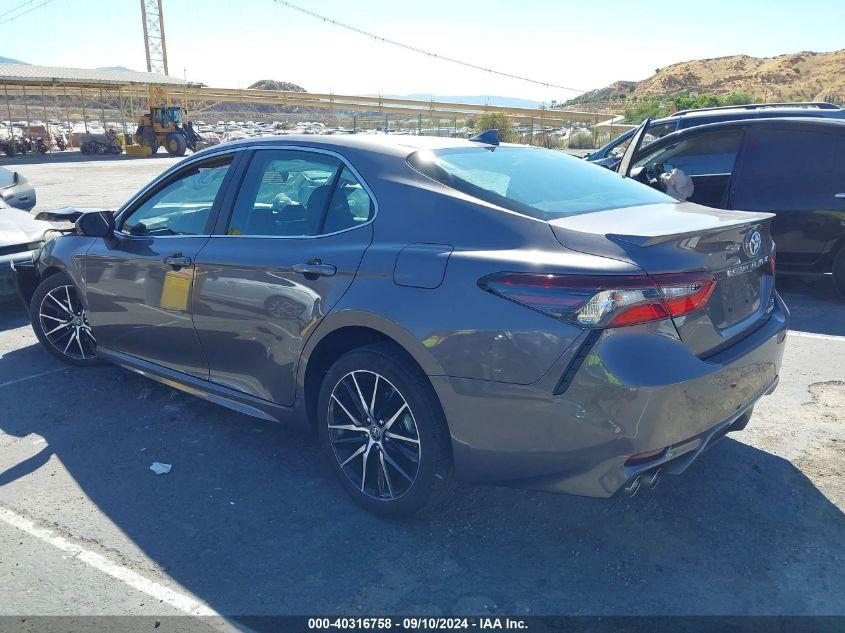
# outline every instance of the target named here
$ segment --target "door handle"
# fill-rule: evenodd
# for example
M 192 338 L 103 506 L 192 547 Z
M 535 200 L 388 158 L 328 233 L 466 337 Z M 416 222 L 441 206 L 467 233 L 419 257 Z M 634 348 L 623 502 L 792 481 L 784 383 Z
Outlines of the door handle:
M 176 269 L 191 266 L 192 262 L 191 258 L 178 255 L 174 255 L 172 256 L 166 257 L 162 260 L 165 264 L 171 266 Z
M 845 192 L 841 192 L 834 195 L 835 198 L 841 199 L 845 199 Z
M 333 265 L 324 263 L 319 259 L 314 259 L 307 262 L 293 265 L 291 269 L 294 272 L 305 275 L 306 277 L 313 276 L 331 276 L 335 275 L 337 271 L 337 267 Z

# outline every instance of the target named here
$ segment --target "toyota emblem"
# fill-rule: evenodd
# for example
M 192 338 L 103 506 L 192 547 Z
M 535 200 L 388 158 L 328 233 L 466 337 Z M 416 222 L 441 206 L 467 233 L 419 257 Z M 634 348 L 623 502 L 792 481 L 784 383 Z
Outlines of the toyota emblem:
M 744 242 L 744 250 L 749 258 L 755 258 L 759 253 L 762 246 L 762 237 L 760 231 L 755 229 L 746 235 Z

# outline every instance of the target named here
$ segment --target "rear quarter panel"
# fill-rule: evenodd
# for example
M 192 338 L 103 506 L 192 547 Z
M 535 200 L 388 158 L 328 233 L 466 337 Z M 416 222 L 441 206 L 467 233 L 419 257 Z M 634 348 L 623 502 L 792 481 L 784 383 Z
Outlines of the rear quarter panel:
M 379 202 L 379 215 L 375 222 L 373 244 L 367 249 L 352 287 L 317 329 L 310 347 L 340 324 L 354 321 L 352 314 L 381 325 L 377 327 L 407 348 L 429 375 L 445 375 L 492 381 L 528 384 L 539 380 L 584 330 L 488 293 L 478 286 L 477 281 L 487 274 L 504 271 L 557 272 L 632 272 L 630 264 L 569 251 L 559 244 L 546 223 L 480 203 L 417 174 L 403 160 L 392 159 L 369 167 L 355 163 L 366 177 L 375 170 L 379 178 L 367 178 Z M 399 285 L 393 275 L 400 253 L 411 244 L 436 244 L 451 250 L 441 284 L 432 287 Z

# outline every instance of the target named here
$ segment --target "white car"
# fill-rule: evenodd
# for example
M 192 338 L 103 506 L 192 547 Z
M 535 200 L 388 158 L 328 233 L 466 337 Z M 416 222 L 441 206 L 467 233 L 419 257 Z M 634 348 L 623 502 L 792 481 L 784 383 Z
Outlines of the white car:
M 31 213 L 11 207 L 0 198 L 0 298 L 15 294 L 15 288 L 12 276 L 12 267 L 15 262 L 31 260 L 33 252 L 44 243 L 46 232 L 54 228 L 50 223 L 34 219 Z

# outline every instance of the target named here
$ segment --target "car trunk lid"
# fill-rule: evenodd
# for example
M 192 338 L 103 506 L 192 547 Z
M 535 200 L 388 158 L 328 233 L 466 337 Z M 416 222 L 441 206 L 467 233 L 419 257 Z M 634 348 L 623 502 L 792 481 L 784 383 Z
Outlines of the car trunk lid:
M 612 258 L 635 264 L 649 275 L 706 271 L 716 279 L 715 288 L 706 304 L 699 310 L 673 319 L 680 337 L 692 352 L 700 356 L 716 353 L 735 339 L 751 331 L 767 317 L 773 298 L 773 278 L 770 259 L 773 247 L 769 226 L 772 214 L 721 210 L 683 202 L 645 205 L 564 217 L 549 222 L 558 242 L 573 250 Z

